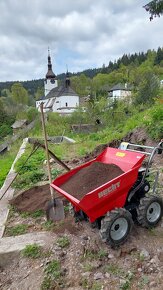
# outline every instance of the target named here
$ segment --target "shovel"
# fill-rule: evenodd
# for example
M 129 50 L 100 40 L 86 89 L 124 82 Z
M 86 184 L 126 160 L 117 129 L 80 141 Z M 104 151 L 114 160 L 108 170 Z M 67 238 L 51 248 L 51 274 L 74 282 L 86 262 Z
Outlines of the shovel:
M 46 207 L 46 212 L 47 220 L 58 221 L 64 219 L 65 215 L 64 212 L 63 201 L 57 198 L 55 198 L 55 194 L 53 189 L 50 185 L 51 201 L 49 201 Z M 43 109 L 43 103 L 44 105 L 43 101 L 40 105 L 41 116 L 42 122 L 42 127 L 44 136 L 45 148 L 47 159 L 47 165 L 49 181 L 49 186 L 52 182 L 51 172 L 49 158 L 49 153 L 47 140 L 47 136 L 46 131 L 44 114 Z

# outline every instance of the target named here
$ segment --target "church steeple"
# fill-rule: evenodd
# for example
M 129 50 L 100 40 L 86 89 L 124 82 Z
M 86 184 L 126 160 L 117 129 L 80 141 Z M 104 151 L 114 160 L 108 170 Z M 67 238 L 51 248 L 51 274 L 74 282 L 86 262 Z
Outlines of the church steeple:
M 70 85 L 70 76 L 67 68 L 65 83 L 66 87 L 69 87 Z
M 58 85 L 58 82 L 56 76 L 53 71 L 52 69 L 52 65 L 51 60 L 50 51 L 48 47 L 48 69 L 44 83 L 45 97 L 54 87 L 55 89 Z
M 46 75 L 46 79 L 52 79 L 56 78 L 56 76 L 53 71 L 52 68 L 51 60 L 50 51 L 48 47 L 48 70 Z

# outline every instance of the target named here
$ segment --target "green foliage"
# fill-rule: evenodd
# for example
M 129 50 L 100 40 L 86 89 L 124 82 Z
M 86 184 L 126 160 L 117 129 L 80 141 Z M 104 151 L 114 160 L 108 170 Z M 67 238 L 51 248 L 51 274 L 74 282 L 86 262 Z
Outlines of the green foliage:
M 11 227 L 6 227 L 5 234 L 8 236 L 15 236 L 25 234 L 27 232 L 28 226 L 27 224 L 19 224 L 19 225 Z
M 45 272 L 45 276 L 41 286 L 41 290 L 55 289 L 56 286 L 62 285 L 62 281 L 61 266 L 59 261 L 57 260 L 52 260 L 46 267 L 44 271 Z M 56 288 L 59 289 L 61 288 Z
M 40 258 L 41 256 L 41 252 L 42 250 L 40 246 L 36 244 L 30 244 L 32 245 L 27 245 L 21 252 L 23 257 L 31 258 L 33 259 Z
M 80 286 L 81 285 L 83 289 L 97 290 L 101 290 L 102 288 L 102 284 L 98 282 L 93 282 L 89 279 L 85 278 L 82 278 L 80 282 Z
M 150 13 L 150 20 L 152 20 L 154 16 L 155 17 L 161 17 L 159 16 L 163 14 L 163 1 L 161 0 L 154 0 L 152 1 L 151 1 L 143 7 L 147 10 L 146 11 Z
M 58 238 L 57 241 L 58 246 L 60 246 L 62 248 L 68 247 L 70 244 L 69 238 L 66 236 L 65 236 Z
M 6 111 L 3 103 L 1 99 L 0 100 L 0 141 L 5 137 L 10 134 L 12 134 L 12 130 L 11 125 L 14 121 L 14 116 L 9 115 Z
M 33 121 L 38 115 L 39 114 L 37 109 L 32 107 L 30 107 L 27 109 L 26 107 L 25 111 L 22 107 L 22 110 L 18 112 L 16 118 L 17 120 L 22 119 L 26 119 L 29 123 Z
M 1 125 L 0 128 L 0 138 L 4 138 L 6 136 L 10 134 L 12 134 L 12 130 L 11 126 L 5 123 Z
M 60 170 L 55 168 L 51 170 L 52 179 L 55 179 L 58 175 L 62 173 L 62 170 Z
M 121 277 L 119 276 L 124 276 L 124 271 L 115 264 L 111 264 L 111 263 L 105 267 L 105 271 L 110 273 L 116 276 Z
M 11 94 L 13 99 L 16 104 L 22 104 L 27 105 L 28 103 L 28 93 L 26 89 L 25 89 L 21 83 L 14 83 L 11 88 Z
M 53 221 L 50 220 L 45 222 L 42 224 L 43 229 L 47 230 L 45 231 L 50 231 L 54 229 L 55 227 L 55 225 Z
M 19 175 L 18 175 L 17 179 L 14 183 L 15 188 L 21 189 L 23 188 L 27 188 L 36 183 L 40 181 L 45 177 L 46 178 L 44 171 L 42 168 L 42 164 L 45 159 L 44 151 L 41 149 L 36 152 L 30 157 L 26 163 L 25 162 L 27 159 L 31 151 L 29 150 L 30 148 L 29 146 L 22 156 L 17 162 L 15 166 L 16 171 L 18 172 L 20 171 Z
M 17 143 L 19 144 L 15 144 L 11 147 L 9 152 L 7 152 L 3 155 L 1 155 L 0 160 L 0 188 L 1 188 L 5 180 L 6 176 L 8 173 L 14 160 L 17 153 L 17 148 L 20 144 L 20 142 Z
M 149 112 L 148 116 L 145 121 L 145 125 L 147 126 L 147 129 L 151 137 L 152 138 L 157 140 L 161 140 L 159 139 L 163 138 L 163 109 L 161 105 L 160 104 L 156 104 L 158 105 L 152 106 L 154 107 L 150 109 Z
M 159 92 L 159 81 L 157 77 L 151 72 L 150 71 L 148 72 L 144 72 L 142 76 L 142 79 L 138 87 L 138 91 L 136 94 L 135 103 L 138 104 L 144 104 L 148 105 L 154 103 L 154 98 L 156 98 Z
M 30 187 L 34 184 L 35 184 L 43 179 L 44 175 L 44 171 L 42 170 L 36 170 L 36 169 L 32 171 L 28 171 L 24 173 L 19 175 L 17 179 L 14 183 L 14 187 L 18 189 L 23 189 L 27 188 L 26 189 Z
M 37 210 L 34 212 L 20 212 L 20 216 L 23 218 L 26 218 L 31 217 L 36 219 L 41 217 L 45 215 L 45 212 L 42 210 Z

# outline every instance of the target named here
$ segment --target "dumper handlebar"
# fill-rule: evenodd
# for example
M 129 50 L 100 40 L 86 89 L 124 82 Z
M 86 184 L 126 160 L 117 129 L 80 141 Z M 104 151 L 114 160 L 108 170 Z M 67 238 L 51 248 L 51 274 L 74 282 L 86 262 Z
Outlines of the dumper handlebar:
M 143 184 L 145 180 L 145 179 L 149 173 L 149 169 L 153 160 L 154 157 L 156 153 L 158 154 L 162 154 L 163 150 L 163 138 L 158 144 L 157 146 L 153 147 L 154 146 L 149 146 L 134 144 L 126 142 L 122 142 L 119 147 L 119 149 L 124 150 L 140 153 L 142 153 L 149 157 L 148 162 L 145 169 L 141 183 L 131 192 L 128 198 L 128 201 L 130 201 L 130 200 L 134 194 Z M 157 174 L 156 178 L 158 181 L 158 176 L 159 172 L 157 172 Z M 143 150 L 139 151 L 141 150 L 136 150 L 136 148 L 141 149 Z M 148 150 L 149 152 L 145 151 Z M 156 179 L 155 182 L 156 183 Z

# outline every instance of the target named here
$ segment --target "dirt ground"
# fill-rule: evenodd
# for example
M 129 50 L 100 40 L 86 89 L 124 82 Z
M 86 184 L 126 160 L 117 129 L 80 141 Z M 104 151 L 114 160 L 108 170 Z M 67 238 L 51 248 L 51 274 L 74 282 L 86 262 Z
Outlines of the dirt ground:
M 81 222 L 75 223 L 73 218 L 67 215 L 65 220 L 59 228 L 55 227 L 51 230 L 54 236 L 54 243 L 47 249 L 42 249 L 51 253 L 46 257 L 42 257 L 35 259 L 20 257 L 15 258 L 12 264 L 0 269 L 0 289 L 7 290 L 25 289 L 36 290 L 41 289 L 41 285 L 45 277 L 45 270 L 48 264 L 54 260 L 58 260 L 61 265 L 62 277 L 63 281 L 61 285 L 54 284 L 52 288 L 44 288 L 47 289 L 87 289 L 103 289 L 107 290 L 114 289 L 151 289 L 162 290 L 163 272 L 163 224 L 152 230 L 147 230 L 135 225 L 127 242 L 118 249 L 114 250 L 101 241 L 99 234 L 97 229 L 92 229 L 89 223 L 85 222 Z M 67 237 L 70 243 L 69 245 L 63 248 L 57 245 L 57 240 L 60 237 Z M 35 225 L 36 221 L 33 221 L 32 231 Z
M 5 235 L 9 237 L 10 229 L 18 225 L 27 224 L 26 232 L 31 232 L 44 230 L 50 230 L 54 238 L 54 242 L 50 247 L 42 249 L 42 255 L 38 258 L 34 259 L 17 256 L 10 265 L 6 265 L 4 268 L 0 268 L 0 289 L 5 290 L 18 290 L 27 289 L 31 290 L 46 289 L 57 289 L 80 290 L 84 289 L 101 290 L 114 290 L 119 289 L 128 290 L 126 289 L 137 290 L 141 289 L 148 290 L 162 290 L 163 272 L 163 221 L 155 228 L 151 230 L 145 229 L 135 224 L 127 242 L 122 246 L 115 250 L 103 242 L 101 240 L 98 229 L 92 228 L 89 223 L 84 221 L 75 223 L 74 219 L 67 210 L 67 205 L 65 205 L 65 211 L 66 215 L 65 220 L 52 224 L 46 222 L 45 215 L 35 216 L 27 215 L 14 211 L 10 211 L 10 215 L 6 225 L 6 230 Z M 46 272 L 47 267 L 53 260 L 59 261 L 61 268 L 59 278 L 54 279 L 50 287 L 45 284 Z M 127 135 L 125 141 L 151 145 L 155 145 L 155 142 L 151 141 L 143 130 L 135 130 L 135 132 Z M 160 168 L 161 172 L 159 180 L 160 188 L 162 191 L 163 183 L 163 155 L 156 156 L 153 168 Z M 104 150 L 106 144 L 100 146 L 91 154 L 86 156 L 83 160 L 83 162 L 87 161 L 95 157 Z M 58 238 L 65 238 L 70 242 L 64 247 L 58 244 Z M 81 160 L 73 161 L 77 165 L 81 163 Z M 109 144 L 111 146 L 118 145 L 116 140 L 113 145 Z

